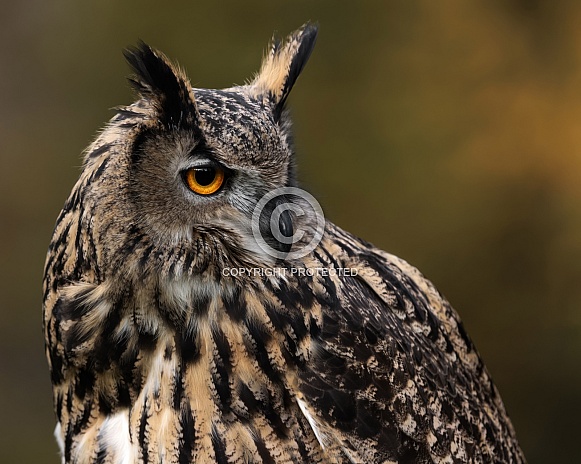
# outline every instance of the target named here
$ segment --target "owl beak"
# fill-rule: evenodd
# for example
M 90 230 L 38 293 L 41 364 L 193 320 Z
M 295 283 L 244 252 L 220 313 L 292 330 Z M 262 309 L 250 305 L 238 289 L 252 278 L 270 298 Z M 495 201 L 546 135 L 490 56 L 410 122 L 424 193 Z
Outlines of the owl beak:
M 294 231 L 293 218 L 292 214 L 288 207 L 289 201 L 285 196 L 279 196 L 272 200 L 267 204 L 262 212 L 260 220 L 260 230 L 262 236 L 269 246 L 281 253 L 288 254 L 292 248 Z
M 289 253 L 292 247 L 292 239 L 294 231 L 293 222 L 291 214 L 288 210 L 284 210 L 279 217 L 279 229 L 284 241 L 276 240 L 280 245 L 278 249 L 282 252 Z

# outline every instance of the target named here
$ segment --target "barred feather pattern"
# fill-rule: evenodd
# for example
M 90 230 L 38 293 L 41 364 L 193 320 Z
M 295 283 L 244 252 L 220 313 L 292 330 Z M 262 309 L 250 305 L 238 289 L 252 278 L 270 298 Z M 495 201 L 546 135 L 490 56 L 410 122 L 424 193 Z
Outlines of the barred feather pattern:
M 93 256 L 91 231 L 84 226 L 81 204 L 71 204 L 67 221 L 57 228 L 55 242 L 62 245 L 55 255 L 63 252 L 65 275 L 56 262 L 48 262 L 47 299 L 46 328 L 57 412 L 63 438 L 65 462 L 448 462 L 523 462 L 513 431 L 495 387 L 455 313 L 426 280 L 405 262 L 368 246 L 329 223 L 323 243 L 304 266 L 329 269 L 356 268 L 357 277 L 332 275 L 281 281 L 253 279 L 244 282 L 228 281 L 210 267 L 200 272 L 200 263 L 212 260 L 177 249 L 159 251 L 146 242 L 132 246 L 128 267 L 140 270 L 135 281 L 115 273 L 102 280 L 85 258 Z M 107 420 L 123 414 L 130 443 L 118 444 L 107 435 Z M 323 440 L 318 439 L 296 400 L 304 401 Z M 138 264 L 159 255 L 158 267 L 148 270 Z M 202 235 L 196 250 L 211 250 L 210 240 Z M 77 235 L 82 237 L 80 249 L 65 250 L 65 244 L 75 243 Z
M 44 328 L 63 463 L 89 464 L 118 463 L 456 463 L 525 462 L 503 403 L 482 361 L 452 307 L 415 268 L 327 222 L 323 239 L 313 252 L 300 260 L 276 262 L 252 244 L 249 212 L 260 192 L 279 185 L 293 185 L 290 137 L 277 100 L 270 114 L 268 99 L 278 94 L 271 89 L 265 99 L 256 97 L 256 88 L 241 87 L 217 91 L 195 89 L 189 94 L 176 71 L 178 96 L 172 99 L 142 100 L 120 110 L 85 154 L 84 168 L 57 221 L 46 262 L 44 285 Z M 194 226 L 178 227 L 181 209 L 161 208 L 170 220 L 159 222 L 152 188 L 138 191 L 142 166 L 151 170 L 148 152 L 158 153 L 162 162 L 177 153 L 190 153 L 202 144 L 219 158 L 228 152 L 241 172 L 256 168 L 256 179 L 250 175 L 243 194 L 218 209 L 203 210 Z M 273 80 L 288 93 L 304 63 L 290 63 L 298 53 L 310 54 L 316 33 L 307 27 L 292 35 L 291 45 L 282 61 L 268 58 L 268 78 L 257 79 L 264 88 L 276 72 L 296 74 L 290 84 L 283 75 Z M 275 268 L 322 269 L 326 272 L 225 276 L 224 268 Z M 143 55 L 155 61 L 159 74 L 169 75 L 165 60 L 144 47 Z M 187 113 L 171 108 L 171 119 L 159 115 L 168 101 L 189 105 Z M 302 228 L 311 227 L 313 217 L 296 218 Z M 303 34 L 310 45 L 296 46 Z

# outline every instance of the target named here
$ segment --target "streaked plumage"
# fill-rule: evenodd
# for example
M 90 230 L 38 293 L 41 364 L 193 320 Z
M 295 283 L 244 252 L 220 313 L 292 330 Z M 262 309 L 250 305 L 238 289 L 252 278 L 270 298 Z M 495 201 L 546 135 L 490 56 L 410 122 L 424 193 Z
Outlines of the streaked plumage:
M 274 188 L 296 185 L 289 119 L 284 110 L 285 101 L 314 46 L 317 27 L 308 24 L 281 43 L 275 41 L 257 76 L 249 84 L 222 90 L 192 89 L 187 77 L 158 52 L 143 44 L 125 54 L 136 74 L 133 82 L 141 97 L 132 105 L 121 108 L 86 152 L 83 171 L 57 221 L 47 259 L 44 286 L 44 325 L 58 424 L 56 433 L 65 463 L 236 463 L 525 462 L 496 388 L 452 307 L 415 268 L 327 222 L 323 239 L 313 252 L 300 259 L 277 261 L 257 247 L 251 232 L 252 210 L 261 197 Z M 202 198 L 185 187 L 182 172 L 200 161 L 223 166 L 229 177 L 217 194 Z M 222 272 L 227 268 L 273 268 L 324 269 L 328 272 L 233 277 Z M 292 216 L 291 227 L 311 231 L 316 221 L 309 216 Z M 328 271 L 352 269 L 351 275 Z

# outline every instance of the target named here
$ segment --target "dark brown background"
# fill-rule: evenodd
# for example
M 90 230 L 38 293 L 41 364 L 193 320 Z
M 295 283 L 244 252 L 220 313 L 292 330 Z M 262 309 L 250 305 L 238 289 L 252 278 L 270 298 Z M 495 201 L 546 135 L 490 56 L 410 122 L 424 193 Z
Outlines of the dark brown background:
M 274 29 L 285 35 L 309 19 L 320 21 L 320 36 L 314 55 L 291 95 L 302 183 L 320 199 L 328 219 L 417 265 L 445 293 L 459 311 L 498 384 L 530 463 L 580 462 L 581 369 L 581 27 L 581 2 L 572 1 L 479 0 L 354 2 L 339 1 L 245 2 L 140 1 L 86 2 L 29 0 L 21 3 L 0 1 L 0 241 L 2 264 L 0 268 L 0 463 L 57 463 L 50 388 L 41 332 L 41 283 L 44 255 L 56 216 L 79 172 L 80 152 L 112 113 L 108 108 L 131 101 L 121 49 L 140 38 L 162 49 L 187 69 L 195 86 L 222 87 L 244 82 L 257 68 L 263 51 Z

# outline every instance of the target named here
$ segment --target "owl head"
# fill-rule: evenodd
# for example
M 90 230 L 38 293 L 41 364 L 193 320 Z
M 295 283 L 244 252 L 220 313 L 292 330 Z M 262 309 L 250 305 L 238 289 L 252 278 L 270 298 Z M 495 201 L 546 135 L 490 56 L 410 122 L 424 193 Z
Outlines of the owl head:
M 193 88 L 185 74 L 162 54 L 143 43 L 126 51 L 125 55 L 134 72 L 130 80 L 139 97 L 131 106 L 121 108 L 85 155 L 85 168 L 70 200 L 74 203 L 80 199 L 87 214 L 87 227 L 91 227 L 101 262 L 144 270 L 155 268 L 159 271 L 180 273 L 197 266 L 202 269 L 210 265 L 272 265 L 272 258 L 263 252 L 252 237 L 252 219 L 257 203 L 271 190 L 295 185 L 293 153 L 288 115 L 285 111 L 285 103 L 315 44 L 317 27 L 308 23 L 283 41 L 274 40 L 256 76 L 245 85 L 219 90 Z M 312 218 L 283 211 L 278 217 L 280 232 L 287 237 L 298 227 L 309 229 Z M 267 212 L 260 217 L 261 229 L 272 247 L 284 252 L 290 251 L 289 244 L 276 239 L 267 226 L 270 216 Z M 279 204 L 280 198 L 276 198 L 265 207 L 272 212 Z

